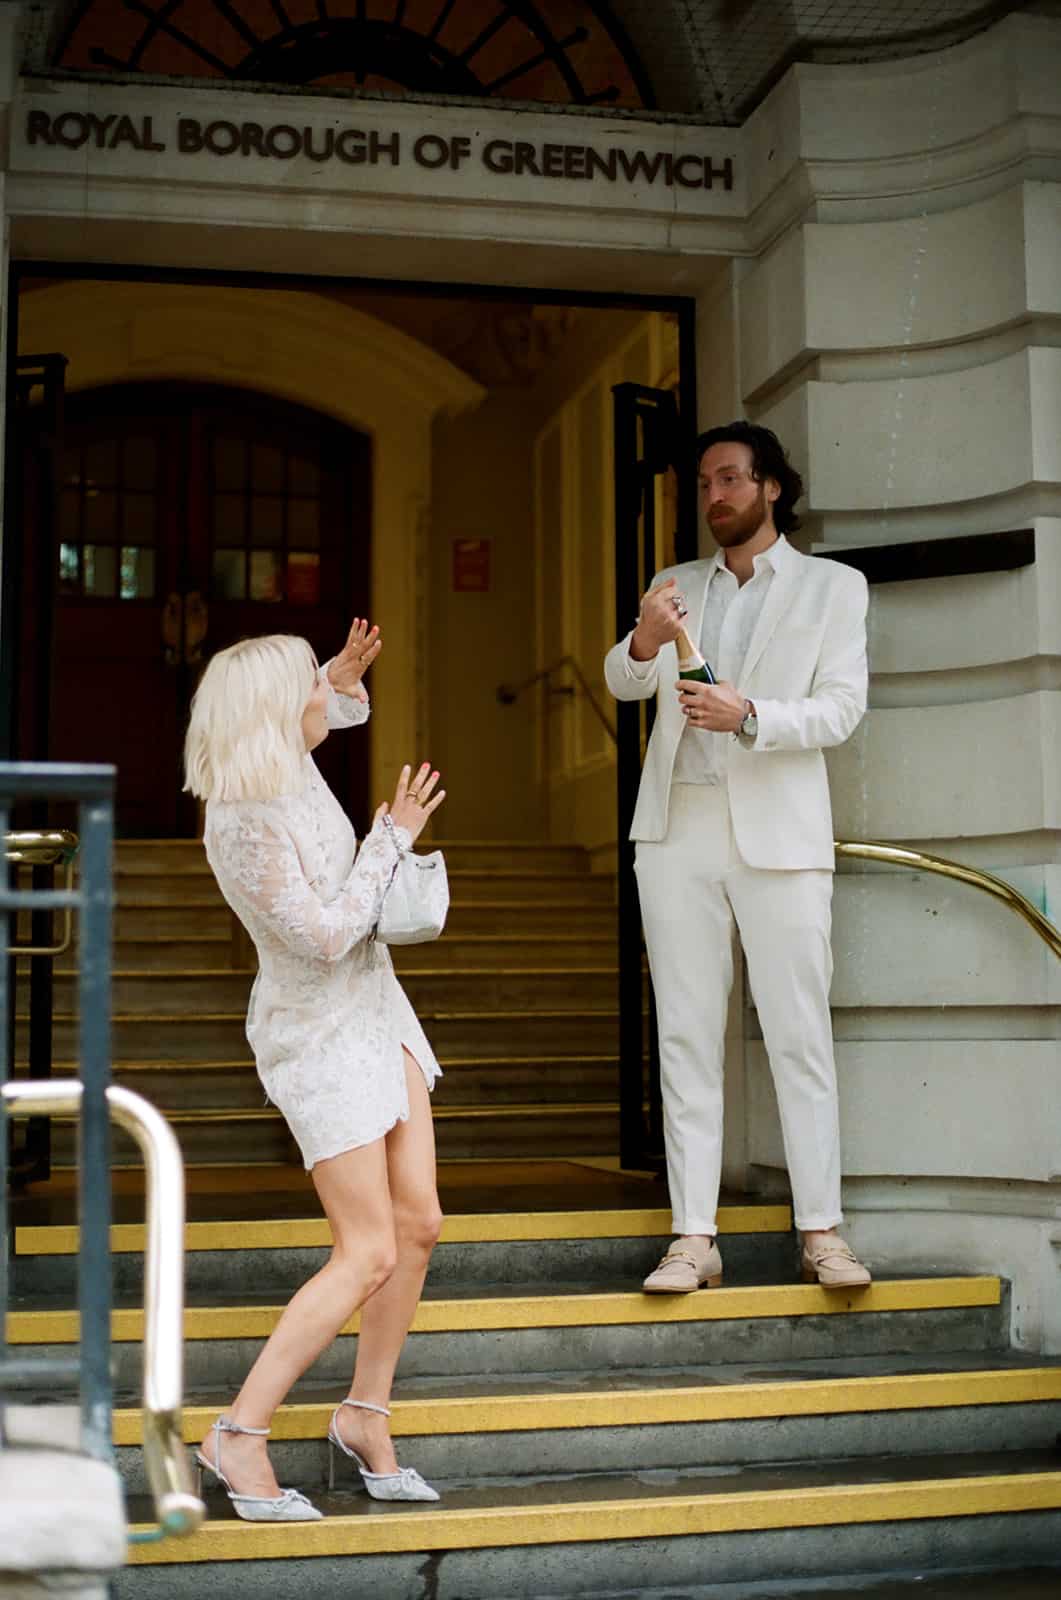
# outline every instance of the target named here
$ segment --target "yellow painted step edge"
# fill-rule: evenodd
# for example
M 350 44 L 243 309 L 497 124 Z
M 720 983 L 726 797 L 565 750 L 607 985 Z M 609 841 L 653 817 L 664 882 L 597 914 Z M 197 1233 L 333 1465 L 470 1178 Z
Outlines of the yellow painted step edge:
M 250 1524 L 227 1520 L 208 1523 L 192 1537 L 133 1547 L 129 1555 L 133 1565 L 337 1555 L 344 1556 L 714 1534 L 783 1528 L 854 1524 L 1061 1509 L 1061 1471 L 1017 1475 L 921 1480 L 896 1484 L 847 1485 L 582 1503 L 447 1509 L 445 1503 L 396 1514 L 371 1513 L 300 1524 Z
M 673 1298 L 621 1292 L 576 1295 L 510 1296 L 421 1301 L 413 1320 L 412 1331 L 424 1333 L 643 1324 L 992 1306 L 1000 1303 L 1001 1283 L 995 1276 L 900 1280 L 876 1283 L 864 1289 L 826 1291 L 816 1285 L 790 1285 L 708 1290 Z M 184 1339 L 263 1338 L 269 1336 L 284 1307 L 235 1305 L 227 1307 L 191 1307 L 185 1310 Z M 12 1345 L 77 1343 L 78 1313 L 65 1310 L 9 1312 L 7 1341 Z M 141 1342 L 144 1317 L 139 1309 L 119 1309 L 111 1317 L 114 1342 Z M 357 1332 L 357 1317 L 346 1323 L 343 1333 Z
M 664 1209 L 635 1209 L 484 1214 L 457 1214 L 445 1217 L 441 1243 L 450 1243 L 638 1237 L 662 1237 L 670 1233 L 671 1213 Z M 188 1223 L 185 1232 L 186 1251 L 330 1247 L 332 1239 L 326 1219 L 312 1219 L 227 1221 Z M 788 1232 L 792 1226 L 791 1209 L 786 1205 L 721 1206 L 718 1215 L 719 1232 L 724 1235 Z M 67 1255 L 77 1253 L 80 1232 L 76 1225 L 37 1225 L 15 1228 L 15 1254 L 21 1256 Z M 109 1233 L 113 1253 L 141 1252 L 144 1247 L 144 1224 L 115 1224 Z
M 392 1435 L 406 1437 L 747 1420 L 782 1417 L 818 1416 L 1061 1401 L 1061 1368 L 1026 1368 L 935 1374 L 909 1374 L 802 1381 L 516 1395 L 491 1395 L 392 1401 Z M 324 1439 L 332 1407 L 331 1402 L 284 1405 L 273 1417 L 272 1440 Z M 130 1407 L 114 1412 L 114 1443 L 120 1446 L 142 1445 L 142 1413 Z M 193 1406 L 183 1409 L 183 1437 L 188 1444 L 197 1443 L 216 1415 L 216 1408 Z

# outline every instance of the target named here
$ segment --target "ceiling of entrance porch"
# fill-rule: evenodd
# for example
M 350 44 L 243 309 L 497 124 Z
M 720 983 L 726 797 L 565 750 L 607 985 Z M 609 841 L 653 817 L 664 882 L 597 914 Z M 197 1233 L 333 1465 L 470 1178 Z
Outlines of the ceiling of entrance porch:
M 436 353 L 487 389 L 530 389 L 556 369 L 564 357 L 574 365 L 591 358 L 597 345 L 610 347 L 636 319 L 636 313 L 620 309 L 534 303 L 521 299 L 411 293 L 358 286 L 319 287 L 314 291 L 323 298 L 385 322 Z M 42 276 L 22 277 L 19 292 L 24 298 L 69 281 Z M 126 291 L 116 283 L 112 291 L 120 298 Z
M 28 0 L 24 7 L 24 70 L 223 80 L 317 90 L 493 99 L 694 115 L 713 125 L 739 125 L 790 65 L 797 61 L 852 62 L 912 56 L 960 42 L 1013 10 L 1059 12 L 1057 0 L 1014 5 L 976 0 Z

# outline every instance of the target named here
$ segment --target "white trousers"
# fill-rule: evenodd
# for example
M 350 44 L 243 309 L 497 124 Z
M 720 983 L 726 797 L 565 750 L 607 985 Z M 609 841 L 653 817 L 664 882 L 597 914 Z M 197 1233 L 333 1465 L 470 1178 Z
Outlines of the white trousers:
M 841 1222 L 838 1101 L 830 1015 L 832 873 L 826 870 L 766 870 L 747 867 L 737 853 L 725 787 L 673 785 L 665 839 L 636 844 L 636 871 L 647 947 L 657 1007 L 666 1152 L 674 1232 L 714 1235 L 722 1165 L 724 1040 L 728 1000 L 733 978 L 732 927 L 737 922 L 777 1096 L 798 1229 L 825 1230 Z

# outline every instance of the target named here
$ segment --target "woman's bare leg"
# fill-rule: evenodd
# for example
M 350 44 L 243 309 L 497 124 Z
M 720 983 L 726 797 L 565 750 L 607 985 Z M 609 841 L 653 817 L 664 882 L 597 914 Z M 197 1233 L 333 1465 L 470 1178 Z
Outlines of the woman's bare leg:
M 420 1298 L 432 1249 L 438 1240 L 442 1219 L 437 1196 L 434 1135 L 429 1094 L 421 1071 L 408 1050 L 404 1053 L 410 1112 L 408 1122 L 398 1123 L 386 1137 L 387 1167 L 398 1257 L 393 1273 L 362 1307 L 355 1370 L 349 1397 L 388 1406 L 397 1361 Z M 343 1438 L 360 1453 L 372 1471 L 386 1474 L 399 1470 L 386 1418 L 375 1413 L 344 1408 L 337 1419 Z
M 330 1343 L 356 1309 L 388 1280 L 394 1268 L 396 1244 L 388 1187 L 386 1140 L 381 1139 L 316 1164 L 311 1174 L 332 1230 L 333 1246 L 329 1260 L 292 1298 L 255 1362 L 227 1416 L 244 1427 L 269 1427 L 274 1411 L 296 1381 Z M 241 1493 L 274 1497 L 280 1492 L 268 1457 L 265 1438 L 225 1433 L 222 1437 L 222 1469 Z M 208 1435 L 203 1454 L 214 1461 L 218 1434 Z

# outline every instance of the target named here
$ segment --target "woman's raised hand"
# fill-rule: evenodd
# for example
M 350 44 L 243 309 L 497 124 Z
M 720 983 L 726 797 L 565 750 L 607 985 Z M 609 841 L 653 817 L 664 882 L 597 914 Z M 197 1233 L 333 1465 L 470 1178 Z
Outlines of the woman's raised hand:
M 408 829 L 414 842 L 422 831 L 428 819 L 445 798 L 445 790 L 434 792 L 440 774 L 425 761 L 414 775 L 409 764 L 403 767 L 399 776 L 395 797 L 389 808 L 384 804 L 376 815 L 389 814 L 394 825 Z
M 328 665 L 328 678 L 337 692 L 357 697 L 361 680 L 365 672 L 378 655 L 382 647 L 378 626 L 369 628 L 367 619 L 355 618 L 353 622 L 343 649 Z M 365 698 L 362 690 L 359 697 Z

